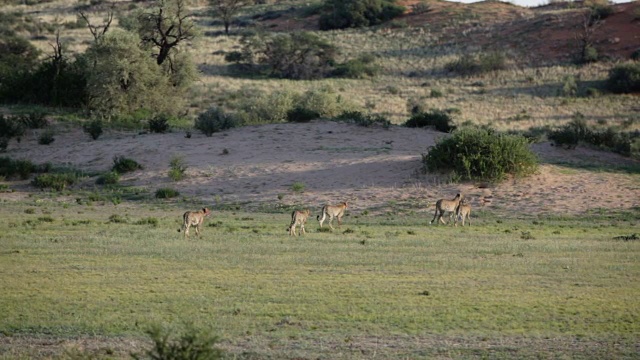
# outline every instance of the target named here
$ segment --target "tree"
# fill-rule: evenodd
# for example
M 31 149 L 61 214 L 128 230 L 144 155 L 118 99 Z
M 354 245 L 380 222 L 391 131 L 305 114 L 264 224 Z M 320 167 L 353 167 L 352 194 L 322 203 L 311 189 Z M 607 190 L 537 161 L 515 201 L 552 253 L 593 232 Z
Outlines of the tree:
M 260 33 L 243 39 L 244 47 L 241 57 L 251 64 L 257 63 L 266 65 L 272 76 L 294 79 L 311 79 L 322 78 L 333 70 L 337 50 L 334 46 L 312 33 L 306 32 L 296 32 L 286 34 L 268 35 Z
M 155 113 L 174 113 L 178 110 L 182 93 L 172 85 L 169 77 L 161 67 L 157 65 L 153 58 L 149 56 L 146 50 L 140 47 L 140 39 L 136 34 L 118 29 L 114 29 L 103 36 L 88 49 L 85 54 L 91 64 L 88 70 L 87 87 L 90 108 L 104 118 L 116 118 L 129 115 L 138 110 L 145 109 Z
M 143 42 L 158 50 L 157 54 L 154 54 L 157 64 L 161 65 L 168 59 L 170 63 L 169 70 L 175 70 L 170 55 L 171 50 L 178 47 L 182 42 L 193 40 L 197 35 L 197 31 L 196 26 L 187 10 L 187 0 L 156 0 L 156 6 L 151 12 L 145 12 L 140 15 L 138 32 Z
M 246 0 L 210 0 L 210 4 L 213 9 L 214 15 L 222 20 L 224 25 L 225 30 L 225 34 L 229 35 L 229 28 L 234 16 L 239 12 L 241 8 L 251 4 L 254 1 Z

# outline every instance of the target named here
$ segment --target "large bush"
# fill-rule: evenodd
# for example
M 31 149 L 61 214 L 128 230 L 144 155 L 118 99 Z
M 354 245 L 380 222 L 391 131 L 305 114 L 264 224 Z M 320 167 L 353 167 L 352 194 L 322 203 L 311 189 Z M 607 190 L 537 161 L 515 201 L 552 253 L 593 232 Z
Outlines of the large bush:
M 410 119 L 406 121 L 404 125 L 407 127 L 434 127 L 437 131 L 446 132 L 450 132 L 456 128 L 456 126 L 452 124 L 452 118 L 447 112 L 439 110 L 433 110 L 426 112 L 418 112 L 412 115 Z
M 239 122 L 232 115 L 217 107 L 213 107 L 200 114 L 196 120 L 194 127 L 199 130 L 208 137 L 212 136 L 212 134 L 238 126 Z
M 640 63 L 629 63 L 616 66 L 610 70 L 606 85 L 609 90 L 615 93 L 629 93 L 640 92 Z
M 392 19 L 403 14 L 406 9 L 403 6 L 397 5 L 395 0 L 325 0 L 323 9 L 324 13 L 319 20 L 319 25 L 322 30 L 339 29 L 370 26 L 379 24 Z
M 536 171 L 538 164 L 538 160 L 535 154 L 530 150 L 528 141 L 523 136 L 502 134 L 491 130 L 472 128 L 465 128 L 453 132 L 451 136 L 442 139 L 423 156 L 423 161 L 425 168 L 431 171 L 453 171 L 460 179 L 498 181 L 505 179 L 508 175 L 521 176 L 530 175 Z

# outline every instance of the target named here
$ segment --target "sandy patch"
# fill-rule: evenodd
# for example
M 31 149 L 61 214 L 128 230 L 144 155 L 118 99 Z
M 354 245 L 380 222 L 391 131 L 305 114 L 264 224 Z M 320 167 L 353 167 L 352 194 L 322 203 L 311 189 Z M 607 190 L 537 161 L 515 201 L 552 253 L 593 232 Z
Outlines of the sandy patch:
M 431 205 L 439 198 L 452 198 L 458 191 L 466 195 L 475 208 L 484 208 L 506 213 L 517 211 L 533 215 L 547 213 L 579 213 L 605 206 L 617 209 L 628 209 L 640 206 L 640 175 L 634 174 L 589 171 L 574 165 L 579 164 L 599 165 L 604 169 L 610 164 L 623 165 L 638 165 L 638 161 L 610 153 L 581 148 L 570 150 L 553 147 L 546 143 L 533 146 L 543 161 L 539 173 L 526 179 L 514 179 L 495 186 L 473 183 L 449 184 L 443 176 L 421 173 L 421 155 L 444 134 L 422 129 L 415 129 L 393 126 L 388 130 L 325 121 L 302 124 L 273 124 L 239 128 L 207 137 L 195 132 L 190 139 L 179 132 L 164 134 L 107 133 L 95 142 L 79 129 L 60 130 L 53 144 L 46 146 L 37 144 L 37 133 L 30 134 L 19 143 L 12 141 L 6 155 L 39 163 L 47 162 L 94 171 L 106 171 L 112 166 L 114 156 L 123 155 L 142 163 L 144 170 L 122 176 L 121 184 L 146 188 L 153 192 L 160 187 L 173 187 L 186 196 L 200 198 L 204 205 L 218 205 L 240 203 L 249 208 L 267 203 L 288 205 L 295 204 L 318 208 L 324 203 L 350 200 L 352 212 L 383 212 L 401 206 L 431 212 Z M 186 179 L 175 183 L 168 178 L 169 161 L 174 156 L 182 156 L 188 166 Z M 296 192 L 291 189 L 294 183 L 304 184 L 304 191 Z M 0 198 L 8 199 L 20 197 L 20 194 L 0 194 Z M 95 179 L 85 181 L 84 186 L 93 187 Z M 552 165 L 544 162 L 562 163 L 567 165 Z

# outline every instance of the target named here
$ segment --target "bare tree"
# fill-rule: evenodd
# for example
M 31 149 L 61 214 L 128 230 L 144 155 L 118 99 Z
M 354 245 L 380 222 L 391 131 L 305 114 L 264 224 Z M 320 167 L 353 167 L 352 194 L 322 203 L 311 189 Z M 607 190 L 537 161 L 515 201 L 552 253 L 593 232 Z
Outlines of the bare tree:
M 222 20 L 225 28 L 225 34 L 229 35 L 229 28 L 234 17 L 240 10 L 242 8 L 253 3 L 253 1 L 249 0 L 210 0 L 210 4 L 213 8 L 214 14 Z
M 157 7 L 154 11 L 142 14 L 140 21 L 140 35 L 143 42 L 150 44 L 158 49 L 158 53 L 153 55 L 155 55 L 157 64 L 160 65 L 169 58 L 170 51 L 184 41 L 188 41 L 194 39 L 197 33 L 195 25 L 191 19 L 191 15 L 187 10 L 187 0 L 157 0 Z
M 96 41 L 105 34 L 108 30 L 110 26 L 113 19 L 113 8 L 109 11 L 107 17 L 102 25 L 92 25 L 88 17 L 84 12 L 80 11 L 77 13 L 83 18 L 86 23 L 89 30 L 93 36 Z
M 597 56 L 594 46 L 594 35 L 603 24 L 603 21 L 599 15 L 592 10 L 590 10 L 584 13 L 583 18 L 575 35 L 575 38 L 578 44 L 579 58 L 579 62 L 591 62 L 596 60 Z

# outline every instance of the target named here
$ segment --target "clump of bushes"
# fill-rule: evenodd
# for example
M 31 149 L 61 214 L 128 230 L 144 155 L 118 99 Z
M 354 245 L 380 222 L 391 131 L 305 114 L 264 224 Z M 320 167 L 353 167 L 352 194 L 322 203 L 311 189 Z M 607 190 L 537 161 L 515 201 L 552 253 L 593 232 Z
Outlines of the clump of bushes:
M 175 198 L 175 197 L 179 196 L 179 192 L 177 190 L 170 188 L 161 188 L 156 191 L 155 196 L 156 198 L 161 199 Z
M 8 146 L 9 140 L 12 138 L 17 137 L 19 142 L 21 136 L 24 135 L 25 129 L 24 124 L 18 119 L 14 117 L 5 116 L 0 113 L 0 150 L 5 150 Z
M 450 62 L 445 65 L 445 70 L 461 75 L 466 76 L 478 75 L 494 71 L 502 70 L 506 68 L 506 58 L 504 54 L 499 52 L 491 52 L 487 53 L 483 53 L 476 56 L 469 54 L 463 55 L 456 60 Z
M 141 165 L 134 160 L 127 158 L 123 156 L 115 156 L 113 159 L 113 163 L 112 170 L 122 174 L 129 172 L 132 172 L 136 170 L 143 169 L 142 165 Z
M 38 167 L 30 161 L 26 160 L 14 160 L 10 158 L 6 157 L 0 157 L 0 175 L 8 179 L 18 177 L 23 180 L 28 179 L 31 174 L 38 171 Z
M 146 332 L 151 338 L 152 347 L 141 353 L 132 354 L 133 359 L 199 359 L 216 360 L 225 358 L 223 351 L 215 347 L 219 339 L 204 331 L 198 330 L 189 325 L 185 331 L 176 331 L 155 326 Z
M 95 119 L 83 125 L 83 129 L 93 140 L 97 140 L 100 137 L 103 132 L 103 123 L 101 119 Z
M 423 156 L 423 163 L 425 170 L 434 171 L 453 171 L 458 179 L 465 180 L 502 181 L 509 175 L 518 176 L 526 176 L 536 172 L 538 165 L 538 160 L 536 156 L 529 148 L 529 143 L 523 136 L 498 133 L 492 130 L 475 128 L 463 128 L 453 132 L 451 136 L 442 139 Z
M 640 92 L 640 63 L 628 63 L 615 66 L 615 67 L 610 70 L 606 84 L 607 89 L 608 89 L 614 93 L 629 93 Z
M 451 116 L 446 111 L 436 110 L 432 110 L 427 112 L 423 112 L 419 111 L 413 114 L 410 119 L 405 122 L 404 126 L 409 127 L 434 127 L 437 131 L 446 132 L 450 132 L 457 128 L 453 125 Z
M 295 122 L 304 123 L 316 119 L 320 117 L 319 113 L 313 110 L 305 108 L 301 106 L 297 106 L 287 112 L 287 122 Z
M 379 74 L 381 67 L 375 63 L 375 57 L 372 55 L 366 55 L 366 54 L 354 59 L 348 60 L 342 64 L 338 64 L 333 71 L 333 76 L 337 77 L 359 79 L 370 77 L 374 77 Z
M 383 116 L 379 114 L 364 114 L 359 111 L 345 111 L 336 118 L 336 120 L 351 122 L 357 125 L 367 127 L 375 125 L 379 125 L 386 129 L 390 128 L 391 122 Z
M 168 131 L 170 126 L 169 125 L 169 118 L 168 116 L 164 114 L 160 114 L 155 116 L 148 121 L 148 127 L 150 132 L 155 133 L 164 133 Z
M 379 24 L 399 16 L 403 14 L 406 9 L 403 6 L 397 5 L 395 0 L 324 0 L 324 11 L 319 20 L 319 25 L 321 30 L 341 29 L 357 27 L 365 27 Z
M 33 179 L 32 184 L 33 185 L 41 189 L 52 189 L 58 191 L 62 191 L 68 186 L 75 184 L 78 180 L 78 175 L 72 172 L 65 173 L 61 173 L 43 174 L 39 175 Z
M 196 120 L 194 125 L 195 129 L 199 130 L 208 137 L 211 137 L 213 133 L 214 133 L 233 128 L 238 126 L 239 122 L 236 118 L 217 107 L 213 107 L 200 114 Z
M 120 179 L 120 174 L 116 171 L 109 171 L 111 172 L 107 172 L 102 175 L 96 180 L 96 184 L 101 185 L 114 185 L 118 183 Z
M 549 132 L 547 136 L 556 146 L 560 146 L 569 149 L 573 149 L 581 142 L 593 145 L 602 148 L 607 149 L 625 156 L 632 156 L 632 145 L 637 135 L 617 131 L 612 128 L 608 128 L 604 130 L 599 130 L 589 127 L 582 114 L 576 114 L 573 120 L 560 128 Z

